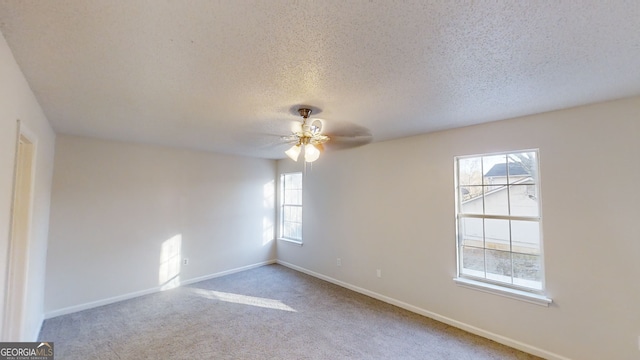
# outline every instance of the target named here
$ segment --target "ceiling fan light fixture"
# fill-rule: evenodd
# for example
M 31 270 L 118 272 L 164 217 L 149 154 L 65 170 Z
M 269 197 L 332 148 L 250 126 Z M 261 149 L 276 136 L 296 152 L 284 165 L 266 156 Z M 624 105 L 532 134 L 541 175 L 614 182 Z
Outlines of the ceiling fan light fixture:
M 301 147 L 300 144 L 296 144 L 286 151 L 285 152 L 286 155 L 293 160 L 297 162 L 298 159 L 301 151 Z
M 298 109 L 298 112 L 302 118 L 302 122 L 299 127 L 299 130 L 294 130 L 292 136 L 284 138 L 290 141 L 295 141 L 296 143 L 289 149 L 284 152 L 290 158 L 296 162 L 299 157 L 301 152 L 304 151 L 304 161 L 310 163 L 316 161 L 320 156 L 324 143 L 330 140 L 328 136 L 321 134 L 323 122 L 318 119 L 313 120 L 309 123 L 307 123 L 309 116 L 312 111 L 310 108 L 303 107 Z
M 305 161 L 310 163 L 315 161 L 319 158 L 320 154 L 320 152 L 314 145 L 309 143 L 305 145 Z

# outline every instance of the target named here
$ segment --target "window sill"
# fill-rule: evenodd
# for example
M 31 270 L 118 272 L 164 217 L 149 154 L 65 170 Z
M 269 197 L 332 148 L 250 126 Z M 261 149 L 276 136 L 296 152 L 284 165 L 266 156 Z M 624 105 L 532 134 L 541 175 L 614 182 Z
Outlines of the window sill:
M 508 288 L 464 278 L 457 277 L 453 279 L 456 284 L 463 287 L 485 292 L 530 303 L 542 306 L 549 306 L 553 300 L 545 296 L 515 289 Z
M 295 240 L 284 238 L 278 238 L 278 240 L 291 243 L 299 246 L 303 246 L 303 242 L 301 241 Z

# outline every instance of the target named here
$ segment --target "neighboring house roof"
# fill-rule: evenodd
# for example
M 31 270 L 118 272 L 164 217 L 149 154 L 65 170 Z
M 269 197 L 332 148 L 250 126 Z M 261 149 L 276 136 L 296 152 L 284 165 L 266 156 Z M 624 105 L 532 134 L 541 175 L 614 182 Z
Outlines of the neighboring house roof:
M 488 177 L 492 177 L 507 176 L 507 168 L 506 163 L 499 163 L 501 164 L 496 164 L 483 176 Z M 513 162 L 509 162 L 508 167 L 509 175 L 511 176 L 526 175 L 530 175 L 530 172 L 523 168 L 520 163 Z

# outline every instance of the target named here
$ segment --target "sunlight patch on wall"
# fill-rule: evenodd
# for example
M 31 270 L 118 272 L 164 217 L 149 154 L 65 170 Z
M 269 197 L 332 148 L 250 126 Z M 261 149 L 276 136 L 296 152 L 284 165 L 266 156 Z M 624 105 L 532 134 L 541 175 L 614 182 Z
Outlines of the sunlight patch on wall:
M 182 235 L 178 234 L 163 242 L 161 248 L 159 272 L 159 284 L 161 287 L 161 291 L 171 289 L 180 286 L 181 249 Z
M 263 245 L 265 245 L 272 241 L 275 237 L 273 216 L 274 212 L 275 196 L 275 181 L 271 180 L 263 186 L 263 206 L 267 212 L 268 211 L 270 215 L 265 215 L 263 218 Z
M 209 299 L 239 304 L 259 307 L 279 310 L 293 312 L 297 312 L 296 310 L 278 300 L 265 298 L 255 297 L 238 294 L 221 292 L 196 288 L 190 288 L 189 290 L 194 294 L 201 297 Z
M 265 245 L 272 241 L 274 238 L 274 227 L 273 220 L 265 216 L 263 219 L 263 245 Z

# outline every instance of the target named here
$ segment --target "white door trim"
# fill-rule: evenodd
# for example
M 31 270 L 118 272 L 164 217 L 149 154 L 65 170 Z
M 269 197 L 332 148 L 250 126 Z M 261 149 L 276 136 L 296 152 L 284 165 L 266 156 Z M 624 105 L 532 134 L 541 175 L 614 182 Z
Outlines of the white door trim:
M 24 123 L 18 120 L 15 155 L 13 189 L 9 242 L 7 252 L 6 286 L 4 306 L 4 313 L 2 337 L 4 341 L 26 341 L 25 330 L 25 313 L 27 297 L 30 243 L 34 193 L 34 177 L 37 149 L 37 138 L 34 133 L 27 128 Z

